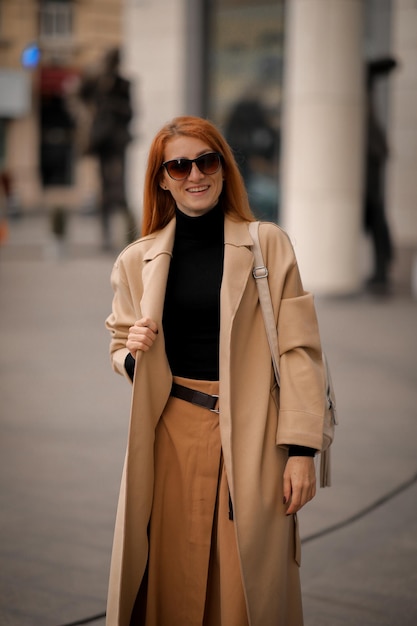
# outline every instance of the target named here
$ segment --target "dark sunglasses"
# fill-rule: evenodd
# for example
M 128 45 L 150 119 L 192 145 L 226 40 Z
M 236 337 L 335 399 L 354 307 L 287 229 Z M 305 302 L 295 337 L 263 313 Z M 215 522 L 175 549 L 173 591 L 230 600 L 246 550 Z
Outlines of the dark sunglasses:
M 192 165 L 194 162 L 202 174 L 209 175 L 213 175 L 221 168 L 222 158 L 220 154 L 216 152 L 212 152 L 210 153 L 204 154 L 194 159 L 181 158 L 164 162 L 161 167 L 165 168 L 168 174 L 172 179 L 177 181 L 186 179 L 190 174 L 192 169 Z

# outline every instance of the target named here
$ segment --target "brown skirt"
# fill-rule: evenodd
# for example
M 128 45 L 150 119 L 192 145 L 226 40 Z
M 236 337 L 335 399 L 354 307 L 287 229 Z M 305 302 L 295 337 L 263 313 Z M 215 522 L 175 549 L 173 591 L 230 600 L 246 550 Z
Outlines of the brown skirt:
M 147 590 L 141 588 L 138 598 L 131 624 L 151 626 L 247 626 L 248 620 L 237 548 L 234 522 L 229 519 L 229 492 L 222 456 L 218 414 L 179 399 L 170 397 L 156 430 L 155 451 L 155 474 L 154 497 L 149 533 L 149 556 L 147 572 Z M 174 382 L 213 395 L 218 393 L 218 382 L 192 380 L 175 377 Z

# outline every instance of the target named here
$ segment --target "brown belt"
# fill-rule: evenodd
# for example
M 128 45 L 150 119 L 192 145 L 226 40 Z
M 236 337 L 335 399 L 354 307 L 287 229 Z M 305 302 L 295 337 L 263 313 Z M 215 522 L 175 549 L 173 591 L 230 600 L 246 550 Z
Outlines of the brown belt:
M 218 402 L 219 396 L 207 394 L 175 383 L 173 383 L 171 391 L 171 396 L 178 398 L 209 410 L 216 413 L 219 413 L 219 409 L 215 407 Z

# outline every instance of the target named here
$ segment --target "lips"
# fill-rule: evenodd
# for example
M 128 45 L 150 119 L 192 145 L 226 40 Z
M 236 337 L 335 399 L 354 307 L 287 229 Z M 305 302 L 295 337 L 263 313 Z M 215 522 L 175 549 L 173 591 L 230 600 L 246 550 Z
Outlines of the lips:
M 191 193 L 200 193 L 208 190 L 209 188 L 209 186 L 207 185 L 205 186 L 201 186 L 187 189 L 188 192 Z

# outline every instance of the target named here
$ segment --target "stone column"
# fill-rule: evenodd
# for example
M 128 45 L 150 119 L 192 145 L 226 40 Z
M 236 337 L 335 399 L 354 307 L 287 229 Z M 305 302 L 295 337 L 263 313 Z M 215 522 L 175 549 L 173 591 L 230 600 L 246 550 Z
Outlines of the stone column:
M 406 285 L 410 285 L 413 296 L 417 299 L 417 180 L 416 171 L 417 149 L 417 4 L 408 0 L 394 0 L 392 7 L 393 24 L 392 35 L 392 54 L 400 64 L 389 79 L 392 86 L 392 92 L 390 116 L 390 156 L 388 171 L 387 189 L 389 216 L 393 228 L 394 244 L 396 249 L 395 260 L 398 281 L 404 281 Z
M 284 88 L 282 179 L 283 192 L 282 221 L 294 244 L 305 287 L 319 294 L 343 295 L 357 291 L 361 282 L 359 254 L 362 211 L 361 203 L 363 174 L 364 84 L 362 48 L 363 24 L 361 0 L 289 0 L 287 4 L 285 81 Z
M 129 150 L 127 170 L 127 187 L 132 208 L 136 213 L 141 214 L 144 175 L 149 146 L 155 134 L 164 123 L 175 116 L 184 114 L 186 106 L 187 67 L 186 63 L 187 27 L 188 0 L 124 0 L 124 70 L 133 83 L 133 97 L 136 113 L 133 131 L 135 139 Z

